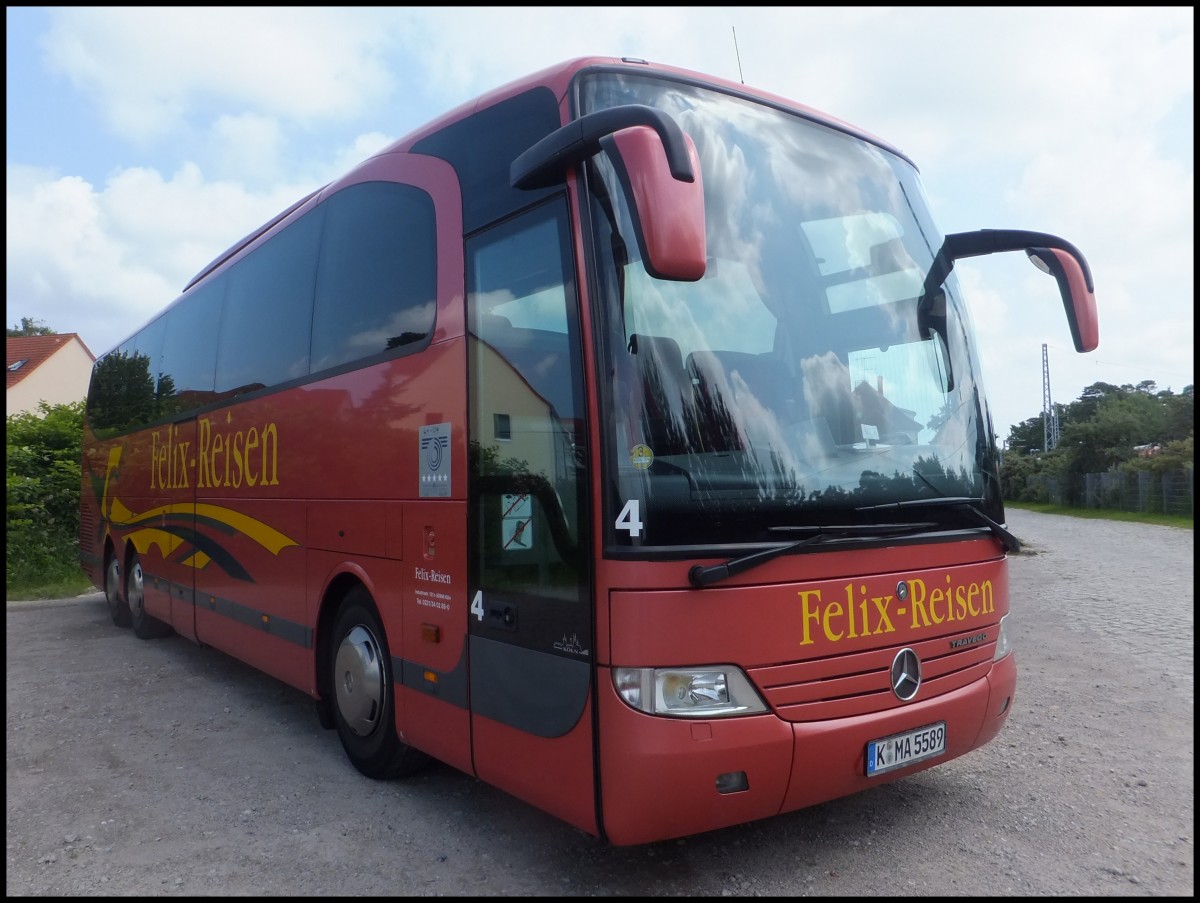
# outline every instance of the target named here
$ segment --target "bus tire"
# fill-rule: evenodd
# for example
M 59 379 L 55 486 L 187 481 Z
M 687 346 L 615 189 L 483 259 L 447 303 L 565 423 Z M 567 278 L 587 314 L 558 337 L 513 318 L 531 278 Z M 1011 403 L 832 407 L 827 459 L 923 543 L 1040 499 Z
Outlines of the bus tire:
M 335 619 L 329 656 L 332 703 L 337 732 L 346 754 L 356 769 L 365 776 L 380 780 L 407 775 L 416 771 L 429 760 L 424 754 L 402 742 L 396 732 L 393 672 L 387 640 L 380 618 L 366 588 L 358 585 L 347 594 Z
M 110 551 L 106 557 L 104 591 L 110 614 L 113 622 L 117 627 L 126 628 L 130 627 L 132 623 L 131 613 L 123 594 L 121 583 L 121 573 L 119 561 L 115 553 Z
M 136 553 L 130 553 L 125 582 L 125 600 L 129 610 L 133 630 L 136 636 L 142 639 L 154 639 L 169 636 L 172 632 L 170 625 L 150 615 L 145 611 L 144 600 L 144 577 L 139 557 Z

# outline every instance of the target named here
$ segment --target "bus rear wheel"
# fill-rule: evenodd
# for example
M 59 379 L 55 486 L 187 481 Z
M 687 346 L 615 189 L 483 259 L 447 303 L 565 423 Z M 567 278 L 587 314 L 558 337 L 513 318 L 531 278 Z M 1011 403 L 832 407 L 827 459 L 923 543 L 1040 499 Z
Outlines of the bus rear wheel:
M 122 592 L 120 563 L 116 555 L 110 552 L 106 560 L 104 591 L 111 618 L 116 626 L 124 628 L 130 627 L 132 622 L 130 610 Z
M 153 639 L 168 636 L 172 631 L 170 625 L 148 614 L 144 605 L 144 575 L 137 553 L 131 553 L 126 575 L 125 598 L 129 611 L 134 634 L 142 639 Z
M 383 626 L 368 592 L 360 586 L 348 593 L 336 618 L 331 636 L 330 677 L 334 718 L 341 743 L 350 761 L 359 772 L 372 779 L 385 779 L 407 775 L 417 771 L 429 758 L 401 741 L 396 731 L 393 675 L 390 655 Z

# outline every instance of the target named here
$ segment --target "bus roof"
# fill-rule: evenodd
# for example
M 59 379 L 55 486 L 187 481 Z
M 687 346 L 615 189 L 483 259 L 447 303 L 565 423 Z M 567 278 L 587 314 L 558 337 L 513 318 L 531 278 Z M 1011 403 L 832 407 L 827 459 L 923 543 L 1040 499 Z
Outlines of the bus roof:
M 378 154 L 405 152 L 423 138 L 459 120 L 491 105 L 537 86 L 549 87 L 562 104 L 566 104 L 567 94 L 572 79 L 583 70 L 596 68 L 641 71 L 675 78 L 692 83 L 709 85 L 731 93 L 748 97 L 799 113 L 806 117 L 864 139 L 906 159 L 907 155 L 886 141 L 854 125 L 791 99 L 721 77 L 683 68 L 632 57 L 585 56 L 570 59 L 506 83 L 456 107 L 382 149 Z
M 557 99 L 564 119 L 567 115 L 568 92 L 572 81 L 580 72 L 590 69 L 641 71 L 677 79 L 694 84 L 708 85 L 733 94 L 750 98 L 796 113 L 879 146 L 911 163 L 911 159 L 893 145 L 853 125 L 790 99 L 717 76 L 631 57 L 582 56 L 567 60 L 518 78 L 459 105 L 388 145 L 333 181 L 315 190 L 230 246 L 199 271 L 184 287 L 185 292 L 272 228 L 310 203 L 316 203 L 325 189 L 351 175 L 368 162 L 383 155 L 409 152 L 421 140 L 479 111 L 536 87 L 548 87 Z

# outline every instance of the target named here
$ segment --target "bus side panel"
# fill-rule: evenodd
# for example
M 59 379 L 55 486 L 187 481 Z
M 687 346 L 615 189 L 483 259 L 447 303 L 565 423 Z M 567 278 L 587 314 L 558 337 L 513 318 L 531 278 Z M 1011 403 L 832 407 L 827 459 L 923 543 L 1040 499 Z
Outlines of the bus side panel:
M 400 641 L 391 645 L 393 655 L 401 657 L 401 667 L 394 669 L 396 681 L 403 685 L 405 719 L 397 721 L 402 740 L 465 772 L 472 774 L 467 661 L 467 620 L 470 601 L 467 591 L 467 557 L 463 538 L 467 533 L 465 501 L 448 500 L 405 503 L 403 507 L 402 528 L 404 555 Z
M 631 709 L 615 693 L 610 669 L 599 670 L 601 777 L 603 823 L 606 836 L 615 845 L 639 844 L 708 831 L 778 814 L 784 799 L 792 768 L 794 738 L 791 726 L 770 715 L 727 719 L 693 720 L 653 717 Z M 749 786 L 746 790 L 724 794 L 718 791 L 717 776 L 743 771 Z
M 486 755 L 477 756 L 477 774 L 480 779 L 592 835 L 600 834 L 596 816 L 592 740 L 592 704 L 590 696 L 582 715 L 574 728 L 562 736 L 553 738 L 540 737 L 476 714 L 473 719 L 475 748 L 486 750 Z
M 313 622 L 307 610 L 304 588 L 297 578 L 305 572 L 305 503 L 295 500 L 242 499 L 234 495 L 201 495 L 197 502 L 197 536 L 204 538 L 206 554 L 197 556 L 195 576 L 196 635 L 199 642 L 213 646 L 297 688 L 308 691 L 311 685 Z

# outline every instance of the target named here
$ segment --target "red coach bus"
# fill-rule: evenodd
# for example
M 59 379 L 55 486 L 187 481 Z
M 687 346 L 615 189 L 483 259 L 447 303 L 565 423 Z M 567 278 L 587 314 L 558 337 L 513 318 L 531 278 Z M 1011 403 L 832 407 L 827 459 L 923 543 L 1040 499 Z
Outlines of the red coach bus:
M 1057 280 L 1077 351 L 1099 341 L 1091 272 L 1076 247 L 1048 233 L 998 230 L 942 235 L 934 224 L 915 166 L 894 147 L 835 118 L 742 85 L 636 59 L 581 58 L 487 94 L 401 139 L 253 232 L 204 269 L 162 313 L 96 362 L 87 404 L 81 527 L 82 567 L 106 595 L 114 621 L 146 639 L 173 632 L 231 655 L 310 695 L 357 770 L 374 779 L 404 776 L 436 758 L 617 846 L 651 842 L 761 819 L 874 787 L 978 749 L 1002 729 L 1015 693 L 1006 557 L 1019 543 L 1005 528 L 994 437 L 972 326 L 952 267 L 961 257 L 1019 250 Z

